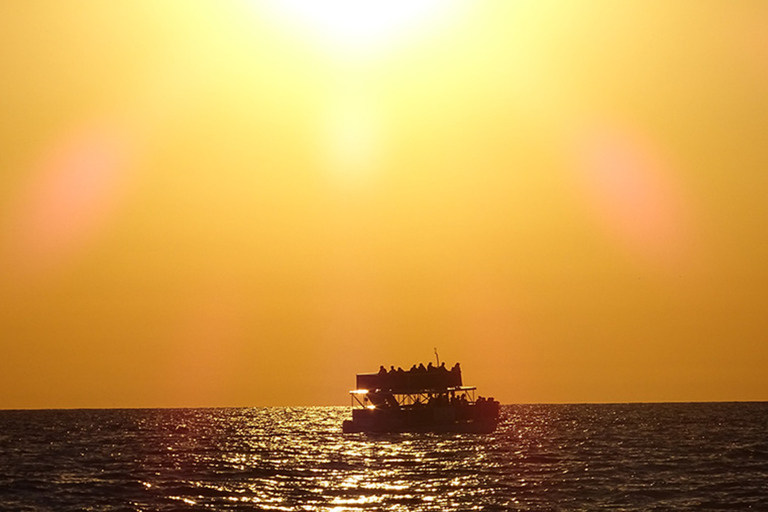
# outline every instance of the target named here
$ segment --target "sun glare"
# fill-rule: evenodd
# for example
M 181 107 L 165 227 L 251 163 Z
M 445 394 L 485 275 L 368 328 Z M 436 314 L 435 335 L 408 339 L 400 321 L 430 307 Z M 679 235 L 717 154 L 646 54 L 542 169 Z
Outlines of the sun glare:
M 377 163 L 382 142 L 378 122 L 378 116 L 363 104 L 340 104 L 330 109 L 324 121 L 322 140 L 324 144 L 324 150 L 333 175 L 342 182 L 346 184 L 358 184 L 372 173 Z
M 269 13 L 282 22 L 290 25 L 314 41 L 318 41 L 338 53 L 350 55 L 368 54 L 392 45 L 407 37 L 427 29 L 440 18 L 456 6 L 458 0 L 266 0 L 264 5 Z

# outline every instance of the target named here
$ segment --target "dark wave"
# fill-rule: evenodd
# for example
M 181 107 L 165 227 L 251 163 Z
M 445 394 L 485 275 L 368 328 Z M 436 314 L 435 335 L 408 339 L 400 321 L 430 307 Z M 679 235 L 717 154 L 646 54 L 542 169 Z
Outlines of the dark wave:
M 0 411 L 0 509 L 5 510 L 314 510 L 723 510 L 768 510 L 768 403 L 718 403 L 714 404 L 521 405 L 503 407 L 503 422 L 494 434 L 409 434 L 387 435 L 341 434 L 341 421 L 350 414 L 348 407 L 243 409 Z

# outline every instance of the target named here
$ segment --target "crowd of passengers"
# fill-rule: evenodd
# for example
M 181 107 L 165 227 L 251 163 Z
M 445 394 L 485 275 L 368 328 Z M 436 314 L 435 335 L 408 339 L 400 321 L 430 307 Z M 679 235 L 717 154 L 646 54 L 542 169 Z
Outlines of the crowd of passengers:
M 461 375 L 461 368 L 458 362 L 449 370 L 446 367 L 444 362 L 435 367 L 431 362 L 426 366 L 422 363 L 412 366 L 408 371 L 400 367 L 396 368 L 392 365 L 388 371 L 383 365 L 379 367 L 378 375 L 383 376 L 389 376 L 413 374 L 438 373 L 445 374 Z M 450 403 L 452 405 L 471 405 L 464 393 L 458 394 L 451 393 L 450 396 L 446 394 L 438 394 L 430 395 L 427 403 L 423 402 L 417 397 L 413 404 L 414 406 L 427 405 L 445 405 Z M 482 407 L 486 403 L 495 403 L 494 397 L 486 398 L 481 396 L 474 402 Z M 391 394 L 385 398 L 385 402 L 390 406 L 398 406 Z
M 399 367 L 396 370 L 394 366 L 391 366 L 389 371 L 382 365 L 379 369 L 378 374 L 381 375 L 403 374 L 414 373 L 427 373 L 434 372 L 455 373 L 460 374 L 461 372 L 460 364 L 458 362 L 452 367 L 450 371 L 447 369 L 444 362 L 438 366 L 434 366 L 430 361 L 426 367 L 420 362 L 418 366 L 414 364 L 410 369 L 406 371 Z

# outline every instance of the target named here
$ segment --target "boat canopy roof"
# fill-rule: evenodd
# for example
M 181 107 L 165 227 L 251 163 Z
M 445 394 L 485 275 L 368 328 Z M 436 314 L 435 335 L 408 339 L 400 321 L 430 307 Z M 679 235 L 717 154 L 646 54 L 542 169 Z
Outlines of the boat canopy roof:
M 477 389 L 476 386 L 457 386 L 455 387 L 451 387 L 439 390 L 419 390 L 403 391 L 386 390 L 384 391 L 394 394 L 421 393 L 422 392 L 427 393 L 431 391 L 438 392 L 450 392 L 473 391 Z M 350 391 L 350 394 L 359 395 L 365 395 L 371 393 L 375 393 L 380 392 L 383 390 L 356 389 Z
M 428 371 L 403 371 L 357 374 L 356 385 L 357 390 L 384 391 L 395 393 L 411 393 L 425 391 L 442 391 L 460 388 L 462 384 L 461 370 L 457 368 L 454 370 L 436 369 Z

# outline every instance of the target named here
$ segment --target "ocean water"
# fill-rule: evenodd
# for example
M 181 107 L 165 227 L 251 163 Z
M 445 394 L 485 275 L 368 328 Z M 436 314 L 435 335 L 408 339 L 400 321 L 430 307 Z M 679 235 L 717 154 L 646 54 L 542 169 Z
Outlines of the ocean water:
M 691 404 L 517 405 L 502 407 L 503 422 L 494 434 L 408 434 L 386 435 L 341 434 L 341 421 L 351 414 L 347 407 L 303 408 L 0 411 L 0 510 L 36 511 L 223 510 L 618 510 L 768 510 L 768 403 L 695 403 Z

